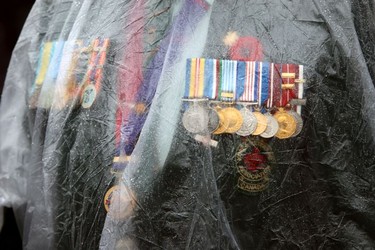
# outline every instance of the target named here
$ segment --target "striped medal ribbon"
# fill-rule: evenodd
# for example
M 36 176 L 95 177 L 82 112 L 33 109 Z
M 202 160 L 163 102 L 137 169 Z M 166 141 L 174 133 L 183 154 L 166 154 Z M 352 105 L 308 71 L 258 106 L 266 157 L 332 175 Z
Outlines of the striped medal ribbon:
M 52 57 L 54 44 L 52 43 L 54 42 L 43 42 L 40 47 L 38 61 L 38 65 L 37 67 L 35 80 L 32 86 L 31 92 L 29 100 L 29 107 L 32 108 L 36 108 L 43 83 L 45 79 L 48 69 L 49 64 Z
M 129 121 L 128 119 L 132 109 L 142 111 L 145 107 L 135 105 L 135 99 L 143 78 L 142 74 L 143 58 L 143 53 L 144 49 L 143 45 L 145 21 L 144 6 L 144 0 L 134 1 L 129 17 L 126 22 L 130 24 L 125 26 L 125 34 L 127 34 L 126 45 L 122 64 L 127 66 L 119 69 L 117 91 L 118 103 L 116 113 L 115 140 L 115 154 L 112 165 L 111 172 L 116 175 L 121 175 L 130 160 L 130 155 L 126 155 L 123 149 L 123 129 Z M 105 208 L 111 218 L 123 219 L 132 214 L 135 203 L 134 193 L 130 188 L 120 184 L 112 187 L 108 190 L 105 196 L 104 203 Z M 119 206 L 111 206 L 111 204 L 120 201 L 126 209 L 119 209 Z
M 235 99 L 236 94 L 237 74 L 237 61 L 227 60 L 220 60 L 219 65 L 220 65 L 219 82 L 219 99 L 220 101 L 229 102 L 233 102 Z
M 298 80 L 296 80 L 297 85 L 298 83 L 297 91 L 298 99 L 302 100 L 304 97 L 304 67 L 303 65 L 299 65 L 299 69 Z M 300 116 L 302 112 L 302 105 L 296 105 L 296 111 Z
M 269 90 L 270 67 L 270 62 L 256 62 L 256 66 L 255 77 L 258 81 L 258 107 L 263 107 L 263 106 L 266 102 L 268 100 Z
M 116 173 L 124 170 L 127 164 L 130 159 L 130 155 L 127 155 L 124 150 L 125 144 L 125 128 L 129 122 L 129 117 L 132 111 L 143 112 L 145 108 L 142 104 L 135 104 L 137 94 L 143 81 L 142 68 L 144 62 L 143 57 L 143 53 L 139 53 L 144 50 L 144 46 L 143 42 L 144 38 L 145 16 L 145 5 L 144 0 L 134 1 L 134 5 L 129 14 L 129 20 L 126 21 L 125 30 L 125 34 L 127 34 L 126 45 L 124 52 L 124 58 L 122 64 L 127 66 L 119 70 L 117 91 L 118 99 L 118 105 L 116 113 L 115 146 L 116 149 L 112 167 L 112 171 Z
M 269 80 L 268 97 L 265 104 L 267 112 L 265 115 L 267 119 L 267 126 L 266 130 L 262 133 L 260 135 L 261 137 L 266 138 L 271 138 L 275 136 L 279 129 L 279 125 L 276 119 L 272 116 L 271 111 L 271 110 L 273 106 L 273 98 L 278 95 L 277 94 L 275 86 L 274 73 L 275 75 L 275 66 L 272 62 L 269 65 L 269 71 L 268 76 L 269 74 Z
M 74 41 L 66 41 L 64 45 L 63 54 L 61 58 L 61 62 L 59 66 L 59 73 L 56 80 L 56 90 L 55 99 L 53 105 L 55 108 L 62 109 L 68 104 L 72 103 L 76 103 L 76 99 L 79 99 L 81 89 L 77 87 L 77 82 L 83 79 L 86 73 L 86 69 L 88 64 L 88 53 L 86 48 L 85 53 L 82 52 L 84 47 L 90 44 L 85 45 L 83 40 L 76 40 Z
M 213 99 L 216 95 L 215 87 L 216 85 L 214 74 L 217 61 L 216 60 L 200 58 L 194 58 L 190 59 L 187 59 L 186 78 L 185 93 L 185 97 L 193 100 L 189 102 L 189 106 L 182 116 L 182 123 L 186 130 L 195 134 L 205 134 L 209 126 L 209 117 L 207 107 L 199 99 L 203 100 L 208 99 Z M 211 119 L 218 123 L 218 119 Z M 215 118 L 213 113 L 211 117 Z
M 278 106 L 278 111 L 274 114 L 274 118 L 278 121 L 279 125 L 279 130 L 275 136 L 280 139 L 285 139 L 289 138 L 293 136 L 297 129 L 297 121 L 295 117 L 285 110 L 286 106 L 289 105 L 290 100 L 296 98 L 296 90 L 295 83 L 296 75 L 298 78 L 298 66 L 293 64 L 282 64 L 275 68 L 278 72 L 279 76 L 281 79 L 281 87 L 280 85 L 281 92 L 280 97 L 280 101 L 275 104 Z
M 281 88 L 281 92 L 280 107 L 286 107 L 289 103 L 291 99 L 295 99 L 297 96 L 297 87 L 294 80 L 299 78 L 299 70 L 298 65 L 290 64 L 282 64 L 281 67 L 281 77 L 282 81 Z
M 218 60 L 214 59 L 193 58 L 187 59 L 186 70 L 186 81 L 184 98 L 196 99 L 207 98 L 211 100 L 216 99 L 217 95 L 217 74 Z
M 249 62 L 244 62 L 245 66 L 244 69 L 245 73 L 244 82 L 244 90 L 242 96 L 240 96 L 238 100 L 242 102 L 257 102 L 258 98 L 257 92 L 258 84 L 258 83 L 255 78 L 255 66 L 256 62 L 252 62 L 248 61 Z
M 295 118 L 296 122 L 296 130 L 291 137 L 294 137 L 300 134 L 303 128 L 303 120 L 301 116 L 302 105 L 295 105 L 295 107 L 292 103 L 291 109 L 287 112 L 290 114 Z M 298 75 L 296 75 L 295 86 L 296 84 L 297 91 L 296 89 L 296 94 L 299 100 L 303 100 L 304 96 L 303 97 L 304 91 L 304 81 L 303 77 L 304 73 L 304 69 L 303 65 L 298 65 Z
M 183 44 L 181 39 L 188 28 L 192 31 L 204 15 L 208 11 L 210 4 L 202 0 L 185 0 L 175 20 L 162 41 L 158 50 L 154 58 L 150 62 L 145 72 L 142 84 L 136 98 L 137 103 L 141 103 L 146 107 L 150 106 L 154 97 L 163 69 L 164 62 L 168 59 L 168 64 L 175 61 L 178 57 L 178 52 L 180 51 Z M 124 150 L 127 155 L 131 155 L 137 142 L 140 133 L 146 120 L 149 111 L 146 108 L 145 111 L 141 113 L 137 112 L 132 112 L 129 119 L 129 123 L 125 125 L 123 139 L 124 137 Z M 173 47 L 169 45 L 173 43 Z
M 219 93 L 218 97 L 220 101 L 224 102 L 234 103 L 237 95 L 237 91 L 241 91 L 241 88 L 237 89 L 237 85 L 238 77 L 237 70 L 238 62 L 233 60 L 221 60 L 219 70 L 220 68 L 219 77 Z M 236 133 L 241 127 L 243 123 L 243 118 L 240 112 L 234 107 L 227 107 L 218 110 L 220 120 L 220 124 L 218 128 L 214 132 L 214 134 L 229 133 Z
M 54 43 L 53 41 L 53 46 L 51 58 L 42 88 L 39 99 L 38 103 L 38 107 L 49 108 L 53 105 L 56 89 L 56 80 L 59 72 L 59 68 L 61 61 L 62 56 L 65 42 L 63 41 L 55 41 Z
M 90 108 L 94 102 L 98 94 L 101 89 L 101 85 L 103 73 L 103 68 L 106 60 L 107 52 L 110 43 L 109 39 L 104 39 L 98 38 L 93 41 L 92 46 L 92 52 L 89 64 L 86 78 L 84 82 L 87 84 L 82 93 L 81 102 L 81 106 L 84 108 Z
M 237 88 L 240 91 L 237 91 L 236 100 L 245 103 L 240 111 L 243 119 L 243 123 L 240 129 L 236 133 L 241 136 L 248 136 L 252 134 L 256 130 L 258 123 L 257 119 L 253 112 L 249 109 L 247 104 L 253 103 L 257 101 L 258 97 L 259 96 L 253 93 L 257 93 L 255 89 L 255 62 L 248 62 L 250 61 L 243 62 L 239 61 L 238 64 L 238 71 L 237 69 L 238 77 Z
M 261 110 L 263 106 L 268 98 L 269 81 L 270 63 L 266 62 L 255 62 L 254 81 L 255 79 L 254 95 L 257 95 L 257 107 L 254 113 L 257 119 L 257 126 L 256 130 L 251 135 L 260 135 L 266 131 L 268 123 L 267 117 L 262 114 Z
M 260 62 L 251 61 L 247 62 L 244 62 L 244 66 L 239 67 L 239 75 L 238 79 L 244 79 L 243 82 L 244 87 L 242 93 L 236 101 L 245 102 L 257 103 L 258 107 L 262 107 L 265 103 L 268 98 L 269 92 L 270 63 L 266 62 Z M 241 77 L 242 74 L 245 77 Z

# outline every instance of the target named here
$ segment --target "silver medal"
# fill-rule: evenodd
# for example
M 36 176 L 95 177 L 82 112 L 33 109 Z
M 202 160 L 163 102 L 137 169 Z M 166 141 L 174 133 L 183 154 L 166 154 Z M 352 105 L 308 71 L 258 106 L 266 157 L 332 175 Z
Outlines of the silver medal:
M 297 136 L 298 135 L 299 135 L 302 130 L 303 126 L 303 121 L 301 117 L 298 113 L 293 110 L 289 110 L 288 113 L 294 117 L 296 121 L 297 126 L 296 129 L 296 130 L 292 136 L 293 137 Z
M 217 111 L 211 108 L 208 111 L 208 133 L 212 133 L 218 128 L 219 124 L 219 119 L 220 121 Z
M 244 107 L 240 111 L 242 118 L 243 118 L 243 122 L 241 128 L 235 133 L 241 136 L 248 136 L 250 135 L 256 130 L 257 126 L 257 120 L 253 113 L 248 109 Z
M 192 133 L 201 133 L 205 131 L 206 128 L 207 130 L 208 124 L 208 114 L 206 110 L 202 107 L 198 105 L 194 104 L 183 114 L 182 121 L 183 125 L 187 131 L 191 132 Z
M 267 119 L 267 127 L 265 131 L 261 134 L 259 135 L 264 138 L 269 138 L 274 137 L 277 133 L 279 129 L 279 125 L 277 121 L 270 113 L 266 113 L 265 116 Z

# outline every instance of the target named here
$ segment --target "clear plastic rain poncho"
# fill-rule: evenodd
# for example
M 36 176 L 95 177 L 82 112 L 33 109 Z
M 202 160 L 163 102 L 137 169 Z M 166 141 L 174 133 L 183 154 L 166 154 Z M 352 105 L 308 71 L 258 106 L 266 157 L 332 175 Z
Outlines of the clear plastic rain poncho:
M 0 126 L 0 206 L 13 207 L 25 249 L 375 249 L 375 93 L 374 88 L 375 66 L 375 22 L 373 1 L 293 0 L 136 0 L 37 0 L 27 20 L 14 51 L 1 100 Z

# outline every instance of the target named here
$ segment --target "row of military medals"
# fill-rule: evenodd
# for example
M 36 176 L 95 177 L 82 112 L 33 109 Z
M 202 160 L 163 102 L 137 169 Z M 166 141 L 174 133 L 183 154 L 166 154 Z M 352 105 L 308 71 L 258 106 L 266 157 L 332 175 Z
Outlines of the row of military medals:
M 35 80 L 29 100 L 29 108 L 50 108 L 53 106 L 56 108 L 62 108 L 70 104 L 76 105 L 79 104 L 84 108 L 90 108 L 95 100 L 101 85 L 103 68 L 105 63 L 110 43 L 108 38 L 96 38 L 92 41 L 77 40 L 73 41 L 61 41 L 45 42 L 41 45 Z
M 272 150 L 261 138 L 271 139 L 270 138 L 286 139 L 298 136 L 303 128 L 303 121 L 300 115 L 302 105 L 306 104 L 303 98 L 303 66 L 299 65 L 255 62 L 243 62 L 224 60 L 194 58 L 187 61 L 187 82 L 185 92 L 185 111 L 182 117 L 182 123 L 185 129 L 194 134 L 196 140 L 215 146 L 217 142 L 206 136 L 210 134 L 219 135 L 227 133 L 240 135 L 245 143 L 240 145 L 236 159 L 239 174 L 238 187 L 248 193 L 256 193 L 262 191 L 268 187 L 270 170 L 269 164 L 264 164 L 261 169 L 246 170 L 244 157 L 250 155 L 258 165 L 261 160 L 255 158 L 267 156 L 267 161 L 274 162 Z M 260 149 L 267 153 L 263 155 L 251 152 L 246 153 L 249 149 Z
M 194 134 L 202 134 L 211 133 L 215 135 L 227 133 L 235 133 L 241 136 L 259 136 L 265 138 L 272 138 L 285 139 L 297 136 L 302 131 L 303 121 L 300 115 L 295 109 L 295 104 L 302 105 L 304 99 L 291 99 L 292 95 L 296 97 L 295 90 L 299 90 L 298 96 L 301 97 L 301 89 L 303 91 L 302 66 L 296 65 L 299 72 L 299 79 L 296 79 L 296 72 L 281 73 L 281 69 L 275 73 L 276 68 L 274 64 L 267 63 L 268 78 L 261 74 L 265 63 L 249 62 L 244 62 L 246 75 L 242 82 L 238 81 L 237 72 L 237 61 L 206 59 L 197 59 L 188 60 L 189 75 L 185 96 L 190 99 L 183 99 L 188 102 L 189 106 L 183 114 L 182 122 L 186 130 Z M 205 67 L 210 66 L 207 62 L 209 60 L 221 65 L 219 70 L 217 66 L 212 66 L 211 71 L 222 70 L 220 80 L 214 79 L 210 74 L 211 81 L 205 81 L 205 75 L 209 70 Z M 280 83 L 276 83 L 275 75 L 279 75 Z M 236 93 L 237 89 L 242 89 L 241 93 Z M 209 89 L 205 84 L 213 85 Z M 243 88 L 239 88 L 238 84 L 242 84 Z M 275 84 L 282 85 L 275 88 Z M 296 88 L 296 84 L 301 85 Z M 275 99 L 279 103 L 274 103 Z M 211 74 L 219 74 L 214 72 Z
M 254 106 L 252 109 L 249 104 L 239 104 L 243 106 L 240 110 L 231 103 L 221 102 L 221 103 L 206 101 L 201 103 L 197 100 L 193 100 L 193 104 L 189 108 L 184 114 L 182 120 L 184 126 L 187 131 L 196 134 L 203 134 L 207 132 L 216 135 L 227 133 L 233 134 L 234 133 L 244 137 L 252 135 L 267 138 L 275 137 L 281 139 L 285 139 L 297 136 L 301 132 L 303 125 L 303 121 L 300 115 L 290 106 L 286 108 L 279 108 L 267 109 L 267 113 L 263 114 L 259 106 Z

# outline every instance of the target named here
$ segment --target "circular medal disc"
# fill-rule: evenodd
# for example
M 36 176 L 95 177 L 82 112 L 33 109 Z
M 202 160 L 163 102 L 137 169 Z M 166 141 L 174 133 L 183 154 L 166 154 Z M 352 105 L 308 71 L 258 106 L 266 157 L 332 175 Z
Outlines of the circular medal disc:
M 217 111 L 211 108 L 208 111 L 208 132 L 211 133 L 212 133 L 219 127 L 220 119 Z
M 258 111 L 254 112 L 253 113 L 257 120 L 257 126 L 255 130 L 252 134 L 253 135 L 259 135 L 265 131 L 267 127 L 267 119 L 263 114 Z
M 90 108 L 95 100 L 97 94 L 95 86 L 92 84 L 90 84 L 84 88 L 82 95 L 82 104 L 81 104 L 83 108 Z
M 109 189 L 105 195 L 104 201 L 104 205 L 107 212 L 110 217 L 114 219 L 124 219 L 130 216 L 132 213 L 136 204 L 133 192 L 128 188 L 122 185 L 116 185 Z
M 285 139 L 289 138 L 296 132 L 297 124 L 297 123 L 294 117 L 288 113 L 283 110 L 282 110 L 280 111 L 279 111 L 274 114 L 274 118 L 278 121 L 279 125 L 279 129 L 275 136 L 280 139 Z
M 223 109 L 224 114 L 227 120 L 229 120 L 229 126 L 225 131 L 225 133 L 234 133 L 238 131 L 241 127 L 243 123 L 243 119 L 240 112 L 236 108 L 230 107 L 231 108 L 227 108 Z
M 265 114 L 265 115 L 267 119 L 267 126 L 266 130 L 262 133 L 260 135 L 261 137 L 266 138 L 270 138 L 275 136 L 279 129 L 279 125 L 276 119 L 269 113 Z
M 257 119 L 253 113 L 253 112 L 246 108 L 242 108 L 240 111 L 241 114 L 243 119 L 243 123 L 241 127 L 236 133 L 241 136 L 248 136 L 252 134 L 255 130 L 257 127 Z
M 208 125 L 208 115 L 205 109 L 202 107 L 194 104 L 194 105 L 189 108 L 184 114 L 182 118 L 182 122 L 186 130 L 192 133 L 199 133 L 204 132 Z
M 220 134 L 224 133 L 229 126 L 229 122 L 228 118 L 227 120 L 223 111 L 223 109 L 219 109 L 217 112 L 217 113 L 219 117 L 219 125 L 217 129 L 212 133 L 215 134 Z
M 303 126 L 303 122 L 302 118 L 298 113 L 293 110 L 291 110 L 287 112 L 292 115 L 295 119 L 296 123 L 296 130 L 293 134 L 292 137 L 294 137 L 298 135 L 299 135 L 302 130 Z

